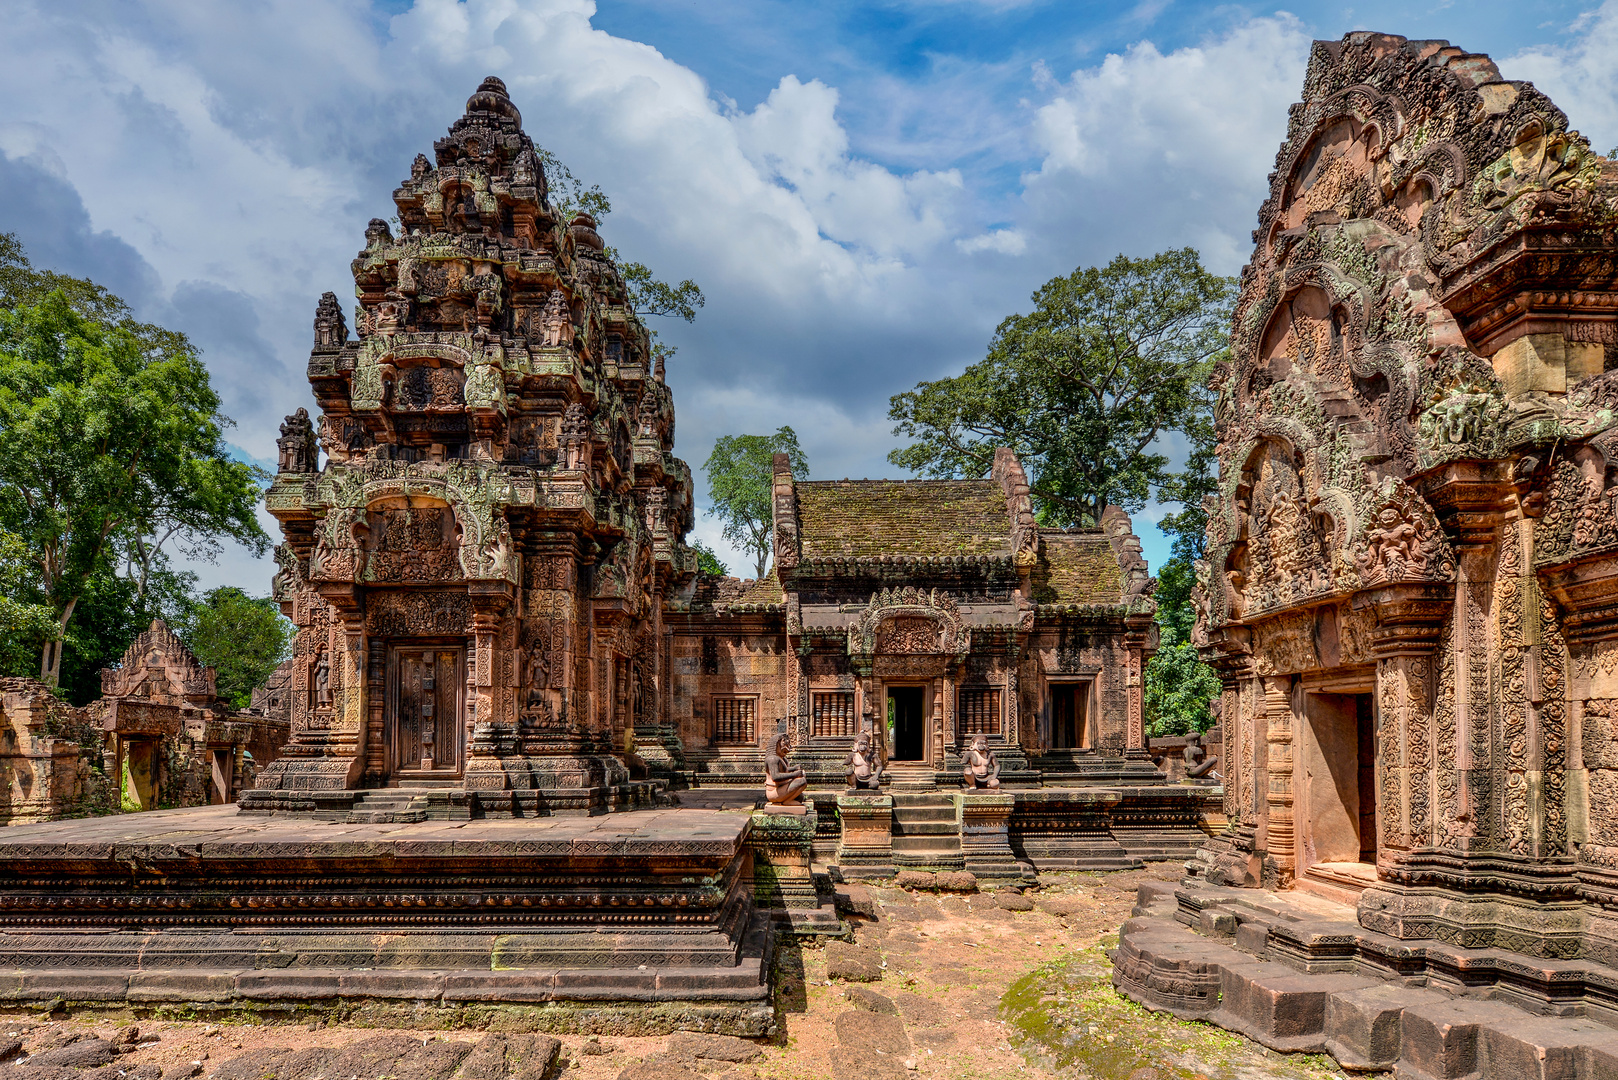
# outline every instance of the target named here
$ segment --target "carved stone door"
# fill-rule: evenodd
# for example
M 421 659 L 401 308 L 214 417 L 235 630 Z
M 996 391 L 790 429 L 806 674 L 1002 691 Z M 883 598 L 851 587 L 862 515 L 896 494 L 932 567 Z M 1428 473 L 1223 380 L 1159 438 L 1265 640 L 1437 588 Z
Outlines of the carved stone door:
M 395 647 L 391 651 L 387 728 L 393 777 L 418 778 L 459 776 L 462 767 L 464 730 L 462 699 L 465 677 L 463 648 L 452 646 Z

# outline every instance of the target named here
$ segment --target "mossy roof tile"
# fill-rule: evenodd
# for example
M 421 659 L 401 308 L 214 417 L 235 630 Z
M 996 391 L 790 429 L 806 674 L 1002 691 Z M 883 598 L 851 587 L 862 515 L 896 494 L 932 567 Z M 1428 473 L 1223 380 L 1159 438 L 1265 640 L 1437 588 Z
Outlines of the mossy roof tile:
M 804 558 L 895 556 L 931 557 L 963 555 L 1002 556 L 1010 555 L 1010 527 L 1004 494 L 996 482 L 984 480 L 929 481 L 847 480 L 839 481 L 801 481 L 796 484 L 801 550 Z
M 1032 573 L 1033 601 L 1040 604 L 1085 604 L 1118 603 L 1122 601 L 1123 579 L 1116 556 L 1104 535 L 1098 531 L 1092 533 L 1044 533 L 1041 556 Z
M 698 581 L 693 599 L 693 603 L 720 606 L 751 604 L 780 604 L 784 602 L 784 594 L 774 568 L 762 579 L 740 579 L 732 577 L 703 577 Z

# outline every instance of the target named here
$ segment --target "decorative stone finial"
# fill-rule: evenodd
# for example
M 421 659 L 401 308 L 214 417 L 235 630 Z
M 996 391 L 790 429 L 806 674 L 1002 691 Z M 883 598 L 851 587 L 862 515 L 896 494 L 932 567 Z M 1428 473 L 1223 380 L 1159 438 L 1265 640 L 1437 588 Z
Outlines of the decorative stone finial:
M 598 251 L 604 250 L 604 242 L 596 230 L 596 221 L 593 216 L 585 212 L 580 212 L 574 216 L 568 229 L 577 243 L 594 249 Z
M 466 112 L 486 112 L 510 118 L 520 126 L 521 122 L 520 113 L 510 99 L 504 82 L 497 77 L 491 76 L 485 78 L 474 93 L 467 101 Z

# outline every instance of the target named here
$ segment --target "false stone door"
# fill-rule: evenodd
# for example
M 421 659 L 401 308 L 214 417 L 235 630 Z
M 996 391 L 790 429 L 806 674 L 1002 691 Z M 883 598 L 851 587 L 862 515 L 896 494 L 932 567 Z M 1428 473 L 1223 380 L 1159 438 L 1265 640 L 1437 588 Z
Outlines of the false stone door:
M 418 779 L 459 776 L 462 766 L 464 731 L 462 699 L 465 677 L 463 648 L 452 646 L 397 647 L 391 650 L 388 732 L 392 776 Z

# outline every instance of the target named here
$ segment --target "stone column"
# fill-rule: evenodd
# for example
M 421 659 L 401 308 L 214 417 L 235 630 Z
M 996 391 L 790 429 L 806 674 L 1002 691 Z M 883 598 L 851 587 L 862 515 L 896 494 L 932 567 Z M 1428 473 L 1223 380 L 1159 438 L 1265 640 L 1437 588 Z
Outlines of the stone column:
M 954 795 L 964 868 L 981 880 L 1021 880 L 1022 868 L 1016 859 L 1009 844 L 1009 820 L 1015 804 L 1015 796 L 1009 793 L 961 792 Z
M 932 680 L 932 707 L 929 722 L 929 738 L 933 752 L 931 756 L 934 770 L 943 771 L 945 767 L 946 738 L 945 733 L 945 698 L 948 681 L 947 677 L 940 677 Z
M 363 735 L 368 727 L 368 651 L 363 611 L 359 597 L 350 595 L 351 604 L 334 605 L 336 615 L 330 640 L 329 678 L 333 699 L 328 755 L 343 762 L 344 787 L 353 788 L 362 774 L 365 762 Z
M 506 593 L 491 582 L 473 582 L 472 587 L 473 614 L 467 632 L 471 652 L 468 658 L 465 717 L 467 750 L 465 765 L 465 787 L 471 791 L 502 791 L 509 783 L 499 756 L 511 752 L 515 731 L 504 731 L 495 710 L 498 637 L 501 623 L 500 614 L 505 606 Z
M 1294 817 L 1293 750 L 1293 714 L 1290 676 L 1271 676 L 1261 680 L 1262 712 L 1266 725 L 1267 788 L 1266 792 L 1267 824 L 1265 835 L 1265 884 L 1277 888 L 1289 888 L 1296 874 L 1296 835 Z
M 1132 646 L 1127 651 L 1128 662 L 1127 673 L 1128 707 L 1128 720 L 1126 742 L 1126 752 L 1144 752 L 1146 747 L 1144 731 L 1143 670 L 1141 648 Z
M 1262 878 L 1259 831 L 1265 805 L 1259 783 L 1267 783 L 1265 752 L 1267 728 L 1263 680 L 1255 676 L 1248 631 L 1239 626 L 1222 629 L 1204 654 L 1220 675 L 1223 685 L 1221 716 L 1225 739 L 1223 760 L 1226 831 L 1205 843 L 1187 869 L 1200 874 L 1213 884 L 1231 886 L 1257 886 Z
M 1434 838 L 1433 792 L 1434 788 L 1433 723 L 1435 654 L 1452 610 L 1452 587 L 1448 584 L 1410 583 L 1387 586 L 1355 598 L 1356 607 L 1370 606 L 1377 612 L 1377 625 L 1372 632 L 1372 652 L 1377 664 L 1375 711 L 1377 754 L 1376 773 L 1379 864 L 1382 852 L 1403 852 L 1431 846 Z
M 892 850 L 892 823 L 893 799 L 888 796 L 838 795 L 837 810 L 841 825 L 841 834 L 837 854 L 838 865 L 844 877 L 850 879 L 888 878 L 895 874 Z
M 1015 746 L 1018 742 L 1019 689 L 1019 677 L 1017 659 L 1014 652 L 1007 656 L 1005 720 L 1003 737 L 1007 746 Z

